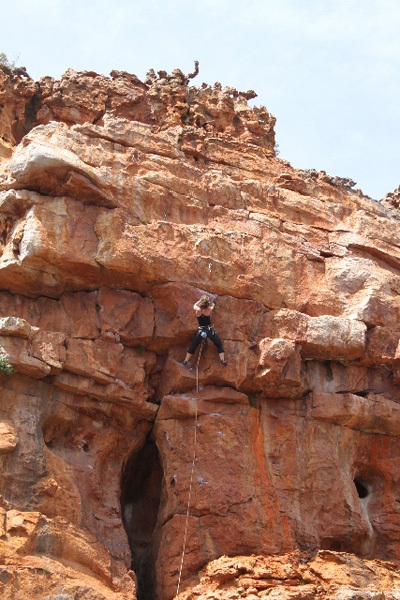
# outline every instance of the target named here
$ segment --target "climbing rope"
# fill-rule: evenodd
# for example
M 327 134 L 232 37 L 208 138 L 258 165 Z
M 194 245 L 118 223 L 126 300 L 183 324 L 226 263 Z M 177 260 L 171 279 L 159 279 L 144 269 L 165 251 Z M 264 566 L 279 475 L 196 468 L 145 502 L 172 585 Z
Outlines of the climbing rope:
M 199 365 L 202 352 L 206 339 L 203 339 L 201 343 L 199 352 L 196 364 L 196 391 L 195 412 L 194 435 L 194 440 L 193 459 L 192 463 L 187 508 L 186 517 L 183 546 L 177 588 L 175 599 L 179 594 L 180 585 L 185 553 L 187 537 L 190 508 L 191 497 L 193 478 L 195 461 L 196 461 L 197 428 L 198 417 L 197 402 L 199 390 Z
M 203 338 L 201 342 L 201 343 L 197 360 L 196 365 L 196 396 L 198 399 L 199 387 L 199 365 L 202 352 L 205 343 L 207 338 Z M 197 401 L 196 403 L 196 410 L 197 408 Z

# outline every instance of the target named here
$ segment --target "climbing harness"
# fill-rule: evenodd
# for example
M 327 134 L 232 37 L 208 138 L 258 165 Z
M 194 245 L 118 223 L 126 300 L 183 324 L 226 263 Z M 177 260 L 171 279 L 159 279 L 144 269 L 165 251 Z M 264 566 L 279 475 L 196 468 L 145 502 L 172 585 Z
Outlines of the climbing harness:
M 185 553 L 186 548 L 187 534 L 191 497 L 194 469 L 196 458 L 197 432 L 198 413 L 197 404 L 199 389 L 199 365 L 202 352 L 206 339 L 206 338 L 202 339 L 196 364 L 196 390 L 195 413 L 194 436 L 194 440 L 193 459 L 192 463 L 187 508 L 186 517 L 183 546 L 177 588 L 175 599 L 179 594 L 180 585 Z
M 199 331 L 202 338 L 204 338 L 208 337 L 208 332 L 210 332 L 212 336 L 213 334 L 214 336 L 215 332 L 213 325 L 204 325 L 198 327 L 198 331 Z

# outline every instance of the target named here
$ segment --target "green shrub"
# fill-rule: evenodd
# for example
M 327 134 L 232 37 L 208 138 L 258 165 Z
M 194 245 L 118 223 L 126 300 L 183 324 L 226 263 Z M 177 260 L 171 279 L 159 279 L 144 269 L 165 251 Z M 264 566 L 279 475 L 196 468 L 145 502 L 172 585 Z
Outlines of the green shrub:
M 4 372 L 9 375 L 11 375 L 12 374 L 14 370 L 11 364 L 7 362 L 6 358 L 4 356 L 0 356 L 0 372 Z
M 252 408 L 256 408 L 257 407 L 256 402 L 256 395 L 252 393 L 251 392 L 248 396 L 249 403 Z

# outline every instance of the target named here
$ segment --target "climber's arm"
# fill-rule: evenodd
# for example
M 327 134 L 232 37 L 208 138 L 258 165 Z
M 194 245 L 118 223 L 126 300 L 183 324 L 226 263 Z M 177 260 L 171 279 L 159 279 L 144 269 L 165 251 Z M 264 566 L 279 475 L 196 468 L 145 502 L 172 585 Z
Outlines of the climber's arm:
M 194 304 L 193 308 L 196 314 L 196 316 L 200 316 L 200 315 L 202 311 L 202 310 L 199 305 L 199 301 Z

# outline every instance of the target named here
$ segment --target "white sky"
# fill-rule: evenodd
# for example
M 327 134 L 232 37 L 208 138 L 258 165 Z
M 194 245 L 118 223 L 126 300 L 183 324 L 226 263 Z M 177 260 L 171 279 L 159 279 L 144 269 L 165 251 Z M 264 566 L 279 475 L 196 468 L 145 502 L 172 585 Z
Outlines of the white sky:
M 252 103 L 264 106 L 277 117 L 276 133 L 281 157 L 297 168 L 324 170 L 331 175 L 352 178 L 366 194 L 377 200 L 400 184 L 400 0 L 158 0 L 2 0 L 0 51 L 27 68 L 28 73 L 36 80 L 45 75 L 59 78 L 66 69 L 91 70 L 107 75 L 112 69 L 125 70 L 143 79 L 149 68 L 171 70 L 178 67 L 187 72 L 192 71 L 194 59 L 200 60 L 200 73 L 192 84 L 221 82 L 241 90 L 254 89 L 259 95 Z

